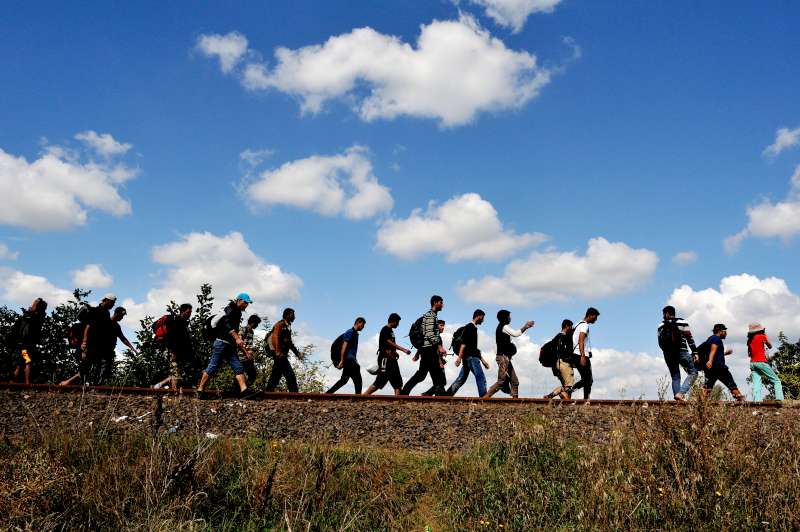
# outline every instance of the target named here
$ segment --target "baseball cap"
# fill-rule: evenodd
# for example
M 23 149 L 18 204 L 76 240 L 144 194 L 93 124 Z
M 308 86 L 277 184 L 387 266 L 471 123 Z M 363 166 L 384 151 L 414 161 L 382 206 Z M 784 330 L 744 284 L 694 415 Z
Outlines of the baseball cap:
M 105 300 L 111 301 L 115 301 L 117 300 L 117 296 L 115 294 L 111 293 L 108 293 L 104 295 L 102 299 Z
M 253 302 L 249 295 L 246 293 L 241 293 L 237 295 L 235 299 L 238 300 L 242 300 L 249 304 L 252 304 Z

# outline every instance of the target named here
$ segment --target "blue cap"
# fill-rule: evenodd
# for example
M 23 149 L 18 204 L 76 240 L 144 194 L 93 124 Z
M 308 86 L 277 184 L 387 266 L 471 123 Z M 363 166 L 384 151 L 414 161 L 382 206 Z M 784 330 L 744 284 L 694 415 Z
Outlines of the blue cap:
M 236 296 L 236 300 L 242 300 L 249 304 L 252 304 L 253 302 L 249 295 L 246 293 L 241 293 Z

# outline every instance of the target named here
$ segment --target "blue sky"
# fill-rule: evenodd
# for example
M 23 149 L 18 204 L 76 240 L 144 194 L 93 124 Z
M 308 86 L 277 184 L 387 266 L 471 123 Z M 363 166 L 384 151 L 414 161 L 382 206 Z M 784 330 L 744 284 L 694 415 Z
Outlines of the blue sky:
M 531 0 L 521 28 L 486 9 L 510 9 L 508 0 L 441 2 L 317 2 L 299 1 L 228 5 L 9 3 L 0 8 L 0 130 L 2 210 L 0 217 L 0 302 L 20 306 L 42 292 L 56 300 L 75 285 L 74 271 L 95 264 L 82 278 L 96 283 L 95 292 L 115 291 L 138 316 L 160 307 L 159 298 L 188 296 L 191 280 L 206 274 L 227 291 L 255 291 L 254 311 L 273 317 L 284 305 L 296 306 L 303 333 L 320 343 L 336 336 L 359 314 L 368 318 L 366 335 L 375 335 L 389 312 L 398 310 L 409 326 L 434 292 L 446 297 L 445 320 L 462 324 L 475 308 L 511 308 L 516 321 L 535 319 L 534 344 L 553 336 L 562 317 L 577 318 L 589 303 L 602 310 L 592 345 L 608 351 L 608 373 L 647 373 L 649 383 L 663 370 L 653 333 L 665 302 L 673 301 L 704 337 L 709 324 L 722 320 L 741 330 L 750 320 L 799 336 L 795 235 L 800 229 L 795 190 L 789 183 L 800 161 L 800 55 L 796 28 L 800 7 L 795 2 L 651 2 L 629 3 Z M 326 190 L 288 186 L 302 173 L 352 196 L 354 168 L 365 169 L 371 192 L 366 210 L 349 211 Z M 425 244 L 407 220 L 417 208 L 419 227 L 446 231 L 437 245 Z M 597 393 L 654 393 L 634 376 Z M 553 379 L 536 364 L 526 365 L 532 394 Z M 426 31 L 453 59 L 421 53 L 420 33 Z M 480 237 L 469 223 L 481 215 L 499 226 Z M 586 269 L 587 242 L 600 237 L 613 244 L 597 249 Z M 743 387 L 747 360 L 741 348 L 734 368 Z M 255 167 L 239 156 L 244 150 L 265 151 Z M 678 252 L 693 252 L 697 259 L 685 265 L 672 262 Z M 453 211 L 443 222 L 437 209 L 450 201 Z M 455 200 L 474 193 L 471 212 Z M 233 50 L 227 72 L 218 51 Z M 249 184 L 266 182 L 257 201 Z M 52 213 L 85 211 L 85 220 Z M 250 65 L 261 69 L 262 78 L 246 77 Z M 737 247 L 723 240 L 744 230 Z M 509 278 L 502 275 L 511 261 L 519 261 Z M 290 59 L 277 59 L 275 49 L 285 48 Z M 634 369 L 613 366 L 635 358 Z M 319 177 L 319 166 L 340 171 Z

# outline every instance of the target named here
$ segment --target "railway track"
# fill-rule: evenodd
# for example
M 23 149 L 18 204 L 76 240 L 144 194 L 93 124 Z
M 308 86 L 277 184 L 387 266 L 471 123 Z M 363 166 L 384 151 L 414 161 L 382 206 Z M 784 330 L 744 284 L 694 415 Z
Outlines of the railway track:
M 545 405 L 554 402 L 548 399 L 527 397 L 521 398 L 500 398 L 482 399 L 474 397 L 450 397 L 371 395 L 303 393 L 273 392 L 257 392 L 251 400 L 285 400 L 319 402 L 344 401 L 355 402 L 418 402 L 460 403 L 517 404 Z M 194 388 L 182 388 L 178 390 L 131 387 L 99 386 L 62 386 L 50 384 L 25 384 L 0 382 L 0 390 L 43 392 L 68 394 L 83 393 L 90 393 L 106 395 L 154 396 L 169 397 L 179 396 L 193 398 L 197 395 Z M 686 406 L 690 403 L 667 400 L 624 400 L 594 399 L 588 402 L 580 399 L 574 399 L 563 403 L 598 407 L 609 406 L 634 406 L 665 405 L 677 407 Z M 778 402 L 755 402 L 733 403 L 725 402 L 739 406 L 766 408 L 780 408 L 789 406 Z M 233 399 L 237 397 L 219 390 L 205 390 L 210 399 Z

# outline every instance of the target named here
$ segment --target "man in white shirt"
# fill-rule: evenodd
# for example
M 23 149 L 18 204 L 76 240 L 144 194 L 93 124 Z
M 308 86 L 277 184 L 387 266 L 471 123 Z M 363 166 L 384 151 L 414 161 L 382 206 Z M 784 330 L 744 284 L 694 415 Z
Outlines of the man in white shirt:
M 574 364 L 580 376 L 580 380 L 573 386 L 573 392 L 583 387 L 584 393 L 584 400 L 589 400 L 593 381 L 591 363 L 591 344 L 589 340 L 589 325 L 596 322 L 600 313 L 595 307 L 589 307 L 586 312 L 584 319 L 573 329 L 573 344 Z

